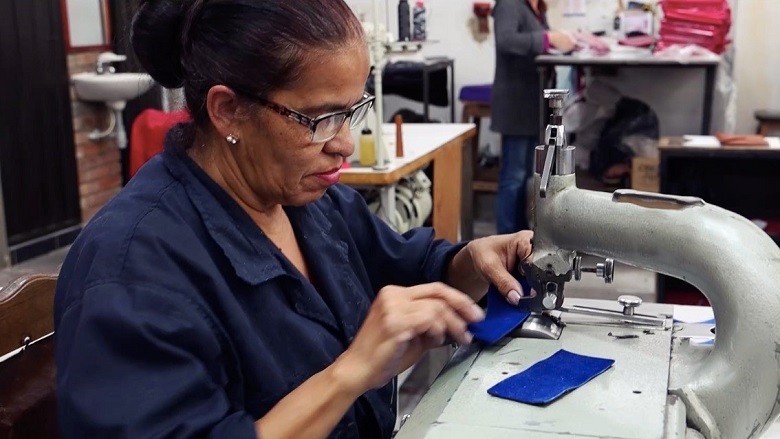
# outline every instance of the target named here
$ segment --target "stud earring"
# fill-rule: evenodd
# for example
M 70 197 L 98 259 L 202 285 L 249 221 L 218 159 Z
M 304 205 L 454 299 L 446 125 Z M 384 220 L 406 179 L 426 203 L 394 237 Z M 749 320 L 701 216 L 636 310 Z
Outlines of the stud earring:
M 236 145 L 239 141 L 239 139 L 235 136 L 232 134 L 228 134 L 225 139 L 228 143 L 232 145 Z

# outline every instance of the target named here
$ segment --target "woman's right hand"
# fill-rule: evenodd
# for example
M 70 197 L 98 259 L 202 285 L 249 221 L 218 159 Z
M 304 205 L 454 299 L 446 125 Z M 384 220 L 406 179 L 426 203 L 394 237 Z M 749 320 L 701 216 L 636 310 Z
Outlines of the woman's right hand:
M 388 286 L 381 289 L 373 303 L 365 320 L 349 348 L 339 358 L 337 362 L 360 394 L 370 389 L 385 385 L 410 362 L 416 361 L 428 349 L 442 345 L 448 337 L 459 344 L 470 344 L 472 337 L 467 330 L 467 325 L 484 319 L 484 312 L 469 296 L 442 283 L 432 283 L 410 287 Z
M 564 53 L 568 53 L 573 51 L 576 47 L 576 41 L 569 33 L 561 31 L 549 31 L 547 34 L 550 45 Z

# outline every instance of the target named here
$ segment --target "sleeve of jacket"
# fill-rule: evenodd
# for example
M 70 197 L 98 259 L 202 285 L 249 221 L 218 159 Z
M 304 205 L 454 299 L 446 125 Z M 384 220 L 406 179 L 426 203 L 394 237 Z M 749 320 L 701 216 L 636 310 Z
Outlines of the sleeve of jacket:
M 384 286 L 389 285 L 413 286 L 419 284 L 446 280 L 447 267 L 454 256 L 466 243 L 454 244 L 442 239 L 435 239 L 433 228 L 416 228 L 400 235 L 369 210 L 362 196 L 351 188 L 339 184 L 328 192 L 331 199 L 345 221 L 351 236 L 359 250 L 373 287 L 377 291 Z
M 546 31 L 524 30 L 524 21 L 531 12 L 522 0 L 498 0 L 493 10 L 495 36 L 497 51 L 501 53 L 523 56 L 535 56 L 544 52 L 544 36 Z
M 80 301 L 72 303 L 62 315 L 56 333 L 56 363 L 58 371 L 57 389 L 61 431 L 65 439 L 100 438 L 125 439 L 165 438 L 256 439 L 254 419 L 229 401 L 223 389 L 227 375 L 224 370 L 219 339 L 205 314 L 181 294 L 157 292 L 153 288 L 133 287 L 111 282 L 96 285 L 86 290 Z

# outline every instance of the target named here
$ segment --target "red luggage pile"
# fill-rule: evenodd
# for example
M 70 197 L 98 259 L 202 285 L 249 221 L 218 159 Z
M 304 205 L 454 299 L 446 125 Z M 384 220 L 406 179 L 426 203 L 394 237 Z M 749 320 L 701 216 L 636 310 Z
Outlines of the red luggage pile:
M 717 54 L 723 53 L 726 47 L 730 43 L 728 36 L 731 25 L 731 11 L 727 0 L 662 0 L 661 5 L 664 12 L 664 17 L 661 23 L 659 33 L 659 42 L 655 50 L 661 50 L 673 45 L 697 45 Z

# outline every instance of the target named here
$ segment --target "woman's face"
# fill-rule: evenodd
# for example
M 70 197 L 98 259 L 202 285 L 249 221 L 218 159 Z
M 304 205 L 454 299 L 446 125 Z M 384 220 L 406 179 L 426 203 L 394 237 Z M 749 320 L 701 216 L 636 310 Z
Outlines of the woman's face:
M 336 137 L 324 143 L 311 143 L 311 133 L 307 127 L 271 109 L 262 107 L 257 113 L 240 124 L 241 139 L 239 143 L 232 147 L 240 172 L 251 190 L 263 204 L 302 205 L 320 198 L 328 187 L 337 182 L 339 169 L 354 150 L 354 144 L 349 129 L 349 121 L 345 122 Z M 359 42 L 342 50 L 314 57 L 304 65 L 299 78 L 290 88 L 271 93 L 266 99 L 271 102 L 314 118 L 325 113 L 348 109 L 362 100 L 369 69 L 368 53 L 363 43 Z

